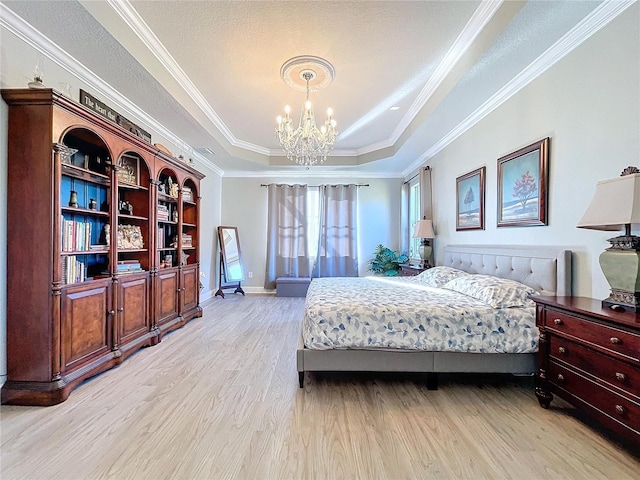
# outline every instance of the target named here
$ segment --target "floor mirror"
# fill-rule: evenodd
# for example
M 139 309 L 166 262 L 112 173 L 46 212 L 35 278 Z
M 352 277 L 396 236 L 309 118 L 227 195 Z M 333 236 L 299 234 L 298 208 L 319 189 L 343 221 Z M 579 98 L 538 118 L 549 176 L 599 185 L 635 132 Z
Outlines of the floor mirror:
M 234 288 L 234 293 L 238 293 L 245 294 L 241 286 L 241 282 L 245 279 L 244 274 L 244 270 L 237 227 L 231 226 L 218 226 L 218 239 L 220 251 L 219 280 L 219 287 L 215 294 L 224 297 L 224 290 Z

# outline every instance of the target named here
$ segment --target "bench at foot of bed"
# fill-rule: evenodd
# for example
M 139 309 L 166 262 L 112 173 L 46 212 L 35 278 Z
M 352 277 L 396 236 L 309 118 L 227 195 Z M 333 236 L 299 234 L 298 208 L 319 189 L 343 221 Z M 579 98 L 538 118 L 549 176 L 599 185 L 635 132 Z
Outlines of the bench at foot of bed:
M 276 280 L 276 297 L 305 297 L 311 281 L 310 277 L 278 277 Z

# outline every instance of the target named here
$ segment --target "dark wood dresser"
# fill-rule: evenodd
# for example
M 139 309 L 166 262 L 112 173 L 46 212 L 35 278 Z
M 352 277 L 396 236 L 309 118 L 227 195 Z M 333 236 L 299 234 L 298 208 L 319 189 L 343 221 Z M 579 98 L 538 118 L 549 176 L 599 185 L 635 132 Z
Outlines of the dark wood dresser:
M 582 297 L 547 297 L 539 296 L 533 298 L 537 305 L 537 325 L 540 331 L 540 337 L 536 383 L 536 395 L 542 408 L 548 408 L 555 394 L 586 413 L 605 427 L 631 442 L 636 447 L 640 446 L 640 313 L 620 312 L 602 308 L 600 300 Z

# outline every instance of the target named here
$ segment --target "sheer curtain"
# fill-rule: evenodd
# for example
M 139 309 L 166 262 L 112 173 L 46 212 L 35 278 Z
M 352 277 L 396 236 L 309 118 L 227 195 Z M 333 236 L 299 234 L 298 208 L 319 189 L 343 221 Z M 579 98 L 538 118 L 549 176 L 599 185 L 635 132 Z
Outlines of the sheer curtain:
M 320 188 L 320 218 L 318 250 L 313 272 L 313 277 L 347 276 L 358 276 L 357 241 L 357 185 L 325 185 Z
M 310 257 L 307 246 L 308 229 L 307 224 L 307 185 L 268 185 L 268 209 L 267 258 L 265 284 L 265 289 L 276 289 L 275 280 L 279 277 L 287 276 L 296 277 L 310 277 L 311 271 Z

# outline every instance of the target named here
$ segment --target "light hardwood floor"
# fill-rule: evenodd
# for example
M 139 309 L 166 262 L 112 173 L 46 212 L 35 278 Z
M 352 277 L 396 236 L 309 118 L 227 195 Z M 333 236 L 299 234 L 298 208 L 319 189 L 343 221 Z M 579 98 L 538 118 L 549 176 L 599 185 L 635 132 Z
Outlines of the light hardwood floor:
M 229 295 L 225 299 L 217 298 L 206 307 L 204 317 L 165 337 L 159 345 L 141 351 L 119 367 L 82 384 L 63 404 L 47 407 L 1 407 L 1 479 L 283 479 L 450 479 L 638 479 L 640 459 L 576 418 L 574 410 L 556 399 L 551 410 L 540 409 L 529 381 L 496 381 L 490 378 L 444 378 L 438 391 L 427 391 L 420 378 L 371 375 L 307 375 L 304 391 L 298 388 L 295 357 L 304 299 Z

